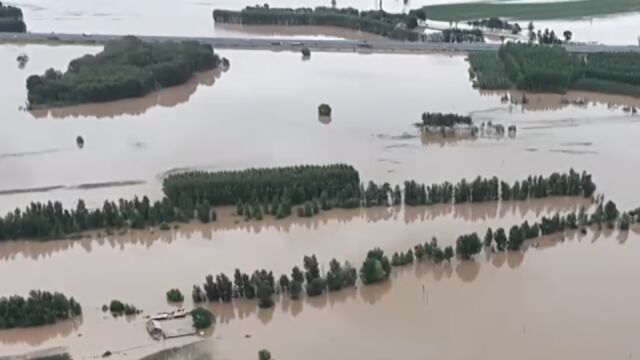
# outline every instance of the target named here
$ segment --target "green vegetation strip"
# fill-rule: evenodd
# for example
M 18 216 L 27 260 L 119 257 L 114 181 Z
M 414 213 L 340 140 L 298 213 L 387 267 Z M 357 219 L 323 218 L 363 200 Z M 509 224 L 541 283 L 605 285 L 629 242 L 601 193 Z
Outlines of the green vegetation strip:
M 299 299 L 303 290 L 309 298 L 356 286 L 358 277 L 364 286 L 389 280 L 392 268 L 412 265 L 416 260 L 419 262 L 430 261 L 436 264 L 452 260 L 455 255 L 462 260 L 470 260 L 480 252 L 484 246 L 498 252 L 522 250 L 526 240 L 561 233 L 567 230 L 586 232 L 586 227 L 596 225 L 600 228 L 604 224 L 612 228 L 616 226 L 622 231 L 628 231 L 631 224 L 640 221 L 640 212 L 636 210 L 629 213 L 621 213 L 613 202 L 609 201 L 605 204 L 601 201 L 589 216 L 583 207 L 577 212 L 570 212 L 565 215 L 556 214 L 550 217 L 542 217 L 540 221 L 531 224 L 526 221 L 507 229 L 499 228 L 494 231 L 489 227 L 482 240 L 477 233 L 463 234 L 456 239 L 455 246 L 440 247 L 436 238 L 426 242 L 417 244 L 405 252 L 395 253 L 389 258 L 381 248 L 374 248 L 367 253 L 358 272 L 349 262 L 341 263 L 335 259 L 331 259 L 327 273 L 321 272 L 319 263 L 315 255 L 304 256 L 302 268 L 294 265 L 290 275 L 282 274 L 277 281 L 272 271 L 264 269 L 255 271 L 250 275 L 236 269 L 232 278 L 223 273 L 216 276 L 206 275 L 204 285 L 193 285 L 192 298 L 195 303 L 210 302 L 230 302 L 238 298 L 250 300 L 257 299 L 258 307 L 267 308 L 274 306 L 274 295 L 278 293 L 288 294 L 291 299 Z
M 500 47 L 498 53 L 473 53 L 469 54 L 470 74 L 475 86 L 486 90 L 505 89 L 513 87 L 522 90 L 541 92 L 553 92 L 562 93 L 572 89 L 636 96 L 640 94 L 640 53 L 596 53 L 585 56 L 568 53 L 563 47 L 555 46 L 510 43 Z
M 584 172 L 580 174 L 572 170 L 566 173 L 554 173 L 549 176 L 532 176 L 512 184 L 500 180 L 496 177 L 488 178 L 477 177 L 471 181 L 463 179 L 456 183 L 445 182 L 440 184 L 424 185 L 411 180 L 404 183 L 404 193 L 398 185 L 368 183 L 366 187 L 359 182 L 359 174 L 353 167 L 342 164 L 320 166 L 301 166 L 216 172 L 193 172 L 169 176 L 164 183 L 165 198 L 153 203 L 145 196 L 141 199 L 136 197 L 132 200 L 105 201 L 101 208 L 87 209 L 83 200 L 79 200 L 75 209 L 65 209 L 60 202 L 32 203 L 25 210 L 17 209 L 0 218 L 0 240 L 25 239 L 52 239 L 75 238 L 85 231 L 105 229 L 107 235 L 114 235 L 116 229 L 120 234 L 127 229 L 141 229 L 156 225 L 162 230 L 169 230 L 171 222 L 188 222 L 195 218 L 204 223 L 217 220 L 217 215 L 212 206 L 237 204 L 237 215 L 244 216 L 246 220 L 262 218 L 262 214 L 270 214 L 277 218 L 289 217 L 293 206 L 298 206 L 298 215 L 308 217 L 332 208 L 346 208 L 384 206 L 396 206 L 404 203 L 408 206 L 479 202 L 516 199 L 523 200 L 553 196 L 578 196 L 591 197 L 596 189 L 590 175 Z
M 507 3 L 493 2 L 474 2 L 450 4 L 433 5 L 422 7 L 429 19 L 444 21 L 459 21 L 474 20 L 492 17 L 499 17 L 523 20 L 544 20 L 573 18 L 592 17 L 630 12 L 640 11 L 640 3 L 636 0 L 582 0 L 578 1 L 543 2 L 535 3 L 513 2 Z
M 404 41 L 417 41 L 420 37 L 420 33 L 414 30 L 418 24 L 418 18 L 426 18 L 422 10 L 412 11 L 408 14 L 394 14 L 381 11 L 359 11 L 353 8 L 331 8 L 327 7 L 305 8 L 270 8 L 266 6 L 248 7 L 239 11 L 216 9 L 213 13 L 214 20 L 218 23 L 226 23 L 252 25 L 271 25 L 304 26 L 310 25 L 321 26 L 333 26 L 362 31 Z
M 0 298 L 0 329 L 21 328 L 53 324 L 60 320 L 65 320 L 82 314 L 82 310 L 80 304 L 76 302 L 73 297 L 68 298 L 64 295 L 60 293 L 51 293 L 47 291 L 31 290 L 27 298 L 17 295 Z
M 211 46 L 198 43 L 194 41 L 175 43 L 146 43 L 137 38 L 129 36 L 122 39 L 107 42 L 102 52 L 95 55 L 87 55 L 71 61 L 66 72 L 62 73 L 53 69 L 47 70 L 44 75 L 32 75 L 27 79 L 28 105 L 30 109 L 45 107 L 64 106 L 84 103 L 112 101 L 125 98 L 139 97 L 161 88 L 179 85 L 188 81 L 194 73 L 216 68 L 221 62 L 220 58 L 214 53 Z

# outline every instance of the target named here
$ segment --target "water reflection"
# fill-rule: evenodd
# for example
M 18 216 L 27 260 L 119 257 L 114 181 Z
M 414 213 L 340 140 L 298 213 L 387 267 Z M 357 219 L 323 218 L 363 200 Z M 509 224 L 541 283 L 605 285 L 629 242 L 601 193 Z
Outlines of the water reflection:
M 23 343 L 32 346 L 37 346 L 42 344 L 45 342 L 55 338 L 64 338 L 77 331 L 82 326 L 83 316 L 73 318 L 72 320 L 60 321 L 52 325 L 30 328 L 25 328 L 5 330 L 0 330 L 0 344 L 10 345 Z
M 220 78 L 222 70 L 219 68 L 214 70 L 198 73 L 189 81 L 185 84 L 153 92 L 143 97 L 132 99 L 126 99 L 113 102 L 86 104 L 74 106 L 36 110 L 29 112 L 36 118 L 53 118 L 58 119 L 83 117 L 112 118 L 124 115 L 142 115 L 148 110 L 155 107 L 165 107 L 170 108 L 187 102 L 200 86 L 210 87 L 214 85 L 216 79 Z
M 570 91 L 564 94 L 540 93 L 530 93 L 517 90 L 499 91 L 492 91 L 480 90 L 479 93 L 483 96 L 500 97 L 503 102 L 512 105 L 509 110 L 513 111 L 513 106 L 519 107 L 523 111 L 554 111 L 572 107 L 583 109 L 598 105 L 605 105 L 610 111 L 618 111 L 629 114 L 633 114 L 633 109 L 640 109 L 640 98 L 628 96 L 608 94 L 577 91 Z

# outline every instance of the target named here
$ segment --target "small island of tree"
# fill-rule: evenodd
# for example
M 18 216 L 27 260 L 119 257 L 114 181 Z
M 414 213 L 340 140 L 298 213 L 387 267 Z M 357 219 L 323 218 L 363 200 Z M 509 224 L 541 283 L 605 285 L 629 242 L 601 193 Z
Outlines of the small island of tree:
M 66 72 L 62 73 L 50 68 L 42 75 L 32 75 L 27 79 L 28 105 L 30 109 L 45 107 L 64 106 L 84 103 L 112 101 L 125 98 L 139 97 L 159 89 L 182 84 L 188 81 L 195 72 L 213 69 L 219 65 L 220 59 L 213 51 L 212 47 L 194 41 L 186 42 L 177 42 L 149 43 L 132 36 L 128 36 L 121 39 L 111 41 L 105 44 L 103 51 L 95 55 L 87 55 L 71 61 Z
M 184 297 L 180 291 L 179 289 L 175 288 L 174 289 L 170 289 L 166 294 L 167 301 L 172 302 L 176 302 L 176 303 L 184 301 Z
M 311 52 L 310 49 L 305 47 L 301 49 L 301 53 L 303 57 L 307 58 L 311 56 Z
M 332 111 L 331 107 L 327 104 L 323 103 L 324 104 L 319 105 L 318 110 L 318 114 L 321 116 L 331 116 Z
M 264 349 L 263 349 L 258 352 L 258 360 L 270 360 L 272 359 L 271 354 L 268 350 Z
M 77 303 L 73 297 L 68 298 L 64 295 L 58 292 L 52 293 L 47 291 L 31 290 L 27 298 L 17 295 L 0 298 L 0 329 L 5 329 L 29 327 L 53 324 L 60 320 L 65 320 L 82 314 L 82 309 L 79 303 Z

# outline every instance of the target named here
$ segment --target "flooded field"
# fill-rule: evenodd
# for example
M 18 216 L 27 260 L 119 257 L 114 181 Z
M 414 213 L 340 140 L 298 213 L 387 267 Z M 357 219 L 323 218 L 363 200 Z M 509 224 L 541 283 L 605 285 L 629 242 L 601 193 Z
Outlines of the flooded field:
M 107 198 L 147 195 L 153 198 L 161 197 L 161 180 L 167 173 L 187 169 L 224 169 L 308 163 L 347 162 L 360 171 L 362 179 L 398 184 L 410 178 L 429 183 L 468 177 L 497 175 L 511 181 L 534 174 L 546 174 L 573 168 L 592 172 L 600 190 L 625 207 L 640 205 L 640 195 L 629 194 L 621 182 L 633 183 L 633 176 L 622 178 L 610 176 L 622 166 L 633 174 L 640 164 L 640 159 L 628 150 L 640 131 L 639 117 L 601 103 L 590 103 L 585 105 L 561 104 L 561 97 L 532 97 L 526 107 L 501 103 L 500 94 L 481 94 L 472 88 L 467 76 L 467 64 L 463 56 L 433 55 L 368 55 L 315 53 L 309 61 L 302 61 L 299 54 L 240 51 L 226 51 L 221 54 L 231 59 L 231 69 L 224 73 L 204 73 L 185 86 L 158 92 L 140 99 L 32 113 L 19 110 L 26 100 L 25 78 L 32 73 L 41 73 L 50 65 L 63 69 L 69 60 L 86 52 L 97 52 L 99 48 L 28 46 L 2 46 L 0 64 L 6 74 L 0 113 L 7 131 L 0 132 L 0 161 L 4 172 L 0 180 L 0 212 L 37 200 L 60 200 L 71 206 L 81 196 L 91 205 L 100 205 Z M 424 111 L 469 113 L 477 123 L 488 121 L 518 125 L 519 131 L 515 139 L 421 139 L 413 125 Z M 322 102 L 330 103 L 333 109 L 332 121 L 326 125 L 317 119 L 317 105 Z M 14 59 L 22 52 L 32 59 L 25 70 L 18 69 Z M 631 99 L 608 96 L 602 101 L 626 105 Z M 78 149 L 74 140 L 80 134 L 85 140 L 84 149 Z M 555 111 L 538 111 L 547 101 Z M 271 62 L 269 72 L 260 65 L 267 61 Z M 98 183 L 104 186 L 86 186 Z
M 640 194 L 634 189 L 640 170 L 640 158 L 632 151 L 640 133 L 640 119 L 622 108 L 636 105 L 636 99 L 580 93 L 562 95 L 530 95 L 526 106 L 501 102 L 501 94 L 481 93 L 471 87 L 464 55 L 378 55 L 316 53 L 306 62 L 296 53 L 222 51 L 231 62 L 230 71 L 202 73 L 188 84 L 133 100 L 31 113 L 21 110 L 26 100 L 25 78 L 51 66 L 63 69 L 72 58 L 101 49 L 94 47 L 0 46 L 0 64 L 4 74 L 0 100 L 0 212 L 33 201 L 60 200 L 71 207 L 80 196 L 92 207 L 113 198 L 141 195 L 160 198 L 162 176 L 183 169 L 224 169 L 295 164 L 345 162 L 359 169 L 362 179 L 396 184 L 411 178 L 426 183 L 496 175 L 508 181 L 572 168 L 591 172 L 599 190 L 624 210 L 640 206 Z M 278 301 L 274 310 L 258 311 L 253 302 L 213 307 L 219 319 L 212 336 L 202 344 L 218 359 L 255 359 L 257 350 L 266 347 L 279 359 L 371 358 L 444 359 L 495 358 L 500 360 L 549 358 L 626 359 L 640 351 L 636 338 L 640 316 L 635 310 L 640 294 L 629 289 L 638 265 L 638 229 L 626 234 L 592 229 L 588 234 L 540 240 L 540 247 L 510 254 L 480 254 L 476 261 L 437 266 L 421 265 L 394 273 L 392 282 L 298 302 Z M 443 245 L 453 244 L 459 234 L 514 224 L 591 204 L 580 198 L 558 198 L 520 203 L 331 211 L 311 219 L 292 218 L 280 221 L 235 222 L 230 209 L 219 209 L 220 222 L 207 226 L 192 224 L 167 232 L 134 232 L 118 237 L 95 236 L 78 241 L 0 242 L 0 280 L 3 294 L 23 293 L 33 288 L 57 290 L 76 297 L 84 307 L 83 318 L 43 328 L 0 332 L 0 356 L 65 345 L 77 359 L 95 357 L 110 349 L 116 358 L 132 359 L 194 340 L 155 343 L 145 334 L 143 317 L 112 319 L 98 308 L 115 297 L 134 304 L 148 314 L 168 309 L 164 292 L 178 286 L 189 300 L 191 285 L 203 282 L 206 274 L 267 267 L 279 275 L 300 264 L 303 256 L 315 253 L 325 266 L 332 257 L 359 265 L 366 251 L 377 245 L 388 251 L 405 250 L 436 235 Z M 516 138 L 422 138 L 413 125 L 424 111 L 470 114 L 475 121 L 518 125 Z M 332 122 L 318 121 L 317 107 L 323 101 L 333 106 Z M 25 70 L 19 69 L 14 58 L 24 52 L 31 59 Z M 83 150 L 75 145 L 78 134 L 86 140 Z
M 153 35 L 215 36 L 228 37 L 248 36 L 257 37 L 271 36 L 327 38 L 362 38 L 361 34 L 345 31 L 321 30 L 310 34 L 308 29 L 298 29 L 282 30 L 220 27 L 213 24 L 212 13 L 213 9 L 240 9 L 246 6 L 254 6 L 257 2 L 248 0 L 193 0 L 180 2 L 164 0 L 139 0 L 131 2 L 124 2 L 65 0 L 52 1 L 42 0 L 17 0 L 9 2 L 23 8 L 28 29 L 34 32 L 130 34 Z M 549 27 L 560 34 L 565 30 L 572 30 L 574 41 L 588 42 L 592 41 L 610 44 L 637 44 L 637 24 L 640 20 L 640 13 L 626 15 L 586 19 L 536 22 L 537 28 Z M 337 7 L 354 7 L 360 9 L 378 9 L 381 3 L 384 10 L 390 12 L 401 12 L 427 5 L 442 3 L 465 2 L 465 0 L 410 0 L 406 1 L 400 0 L 337 0 Z M 331 6 L 331 2 L 327 0 L 274 0 L 266 2 L 272 7 L 302 7 Z

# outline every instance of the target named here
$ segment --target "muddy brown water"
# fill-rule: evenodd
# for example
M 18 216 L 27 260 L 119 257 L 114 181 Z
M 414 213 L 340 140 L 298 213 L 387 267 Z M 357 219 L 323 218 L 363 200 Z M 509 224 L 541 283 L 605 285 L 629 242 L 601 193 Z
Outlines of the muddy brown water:
M 0 158 L 0 189 L 41 189 L 37 192 L 9 193 L 0 196 L 0 212 L 36 200 L 60 200 L 71 206 L 79 196 L 98 206 L 104 199 L 140 195 L 160 198 L 162 176 L 183 169 L 222 169 L 342 161 L 356 166 L 364 180 L 398 183 L 410 178 L 428 183 L 497 175 L 509 181 L 571 168 L 592 172 L 599 190 L 626 209 L 640 205 L 640 194 L 634 192 L 640 161 L 632 150 L 640 132 L 639 118 L 596 101 L 586 106 L 569 104 L 546 111 L 501 103 L 499 94 L 483 95 L 471 88 L 463 55 L 370 55 L 315 53 L 304 63 L 299 54 L 240 51 L 222 51 L 231 61 L 231 69 L 210 81 L 195 80 L 189 84 L 136 100 L 31 113 L 19 109 L 26 99 L 25 80 L 30 73 L 41 73 L 48 67 L 64 68 L 70 59 L 101 49 L 94 47 L 0 46 L 0 65 L 3 70 L 0 145 Z M 526 252 L 495 256 L 482 254 L 475 261 L 434 268 L 426 265 L 396 272 L 391 283 L 298 302 L 279 301 L 274 310 L 258 311 L 253 302 L 215 307 L 220 321 L 206 343 L 217 359 L 254 359 L 259 348 L 270 348 L 276 358 L 356 358 L 389 359 L 400 351 L 405 358 L 438 357 L 448 359 L 489 358 L 626 358 L 640 351 L 635 338 L 640 322 L 635 308 L 639 295 L 633 289 L 639 235 L 595 230 L 584 236 L 570 236 L 567 242 L 546 239 Z M 436 235 L 443 245 L 452 244 L 458 234 L 522 222 L 589 204 L 580 199 L 565 198 L 531 202 L 400 209 L 345 210 L 328 212 L 311 219 L 235 223 L 231 209 L 219 209 L 221 221 L 211 226 L 191 224 L 169 232 L 134 232 L 118 237 L 97 236 L 77 241 L 0 243 L 0 280 L 3 294 L 24 293 L 33 288 L 57 290 L 76 297 L 84 306 L 84 317 L 48 327 L 0 332 L 0 355 L 66 345 L 77 358 L 90 358 L 111 349 L 117 358 L 135 358 L 195 340 L 191 338 L 154 344 L 144 332 L 144 317 L 112 319 L 98 309 L 114 297 L 135 304 L 148 314 L 168 309 L 164 292 L 178 286 L 189 299 L 191 285 L 202 282 L 206 274 L 267 267 L 278 274 L 300 264 L 303 256 L 315 253 L 325 266 L 332 257 L 359 265 L 366 250 L 379 245 L 388 252 L 403 250 Z M 516 138 L 423 139 L 413 126 L 424 110 L 470 114 L 476 122 L 489 121 L 519 126 Z M 324 101 L 333 106 L 332 122 L 319 123 L 316 106 Z M 144 182 L 130 186 L 85 188 L 73 185 L 119 183 L 133 180 Z M 18 69 L 15 57 L 26 52 L 31 59 L 25 70 Z M 82 151 L 74 145 L 78 134 L 86 140 Z M 608 98 L 602 101 L 625 105 L 628 99 Z

